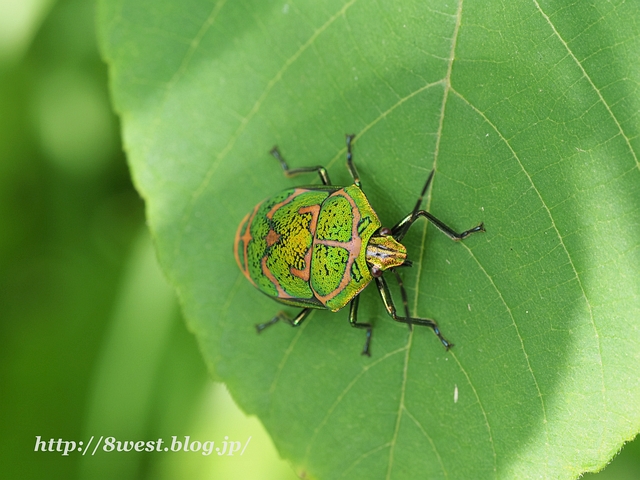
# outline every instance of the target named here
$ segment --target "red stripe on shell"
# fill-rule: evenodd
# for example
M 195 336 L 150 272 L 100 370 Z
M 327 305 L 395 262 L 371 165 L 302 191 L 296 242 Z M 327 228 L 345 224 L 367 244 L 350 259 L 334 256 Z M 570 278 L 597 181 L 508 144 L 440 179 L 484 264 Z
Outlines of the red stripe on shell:
M 251 277 L 248 270 L 247 251 L 248 244 L 252 237 L 250 231 L 252 222 L 261 204 L 261 203 L 254 207 L 253 211 L 246 215 L 240 224 L 235 235 L 234 246 L 234 255 L 237 263 L 244 276 L 255 286 L 257 286 Z M 241 262 L 238 253 L 238 245 L 241 240 L 243 243 L 243 258 L 244 262 Z M 241 236 L 242 227 L 246 224 L 245 233 Z
M 272 218 L 274 213 L 280 208 L 285 205 L 289 203 L 295 198 L 301 194 L 309 191 L 305 189 L 295 188 L 292 194 L 288 196 L 285 200 L 273 206 L 270 211 L 265 215 L 270 221 Z
M 351 210 L 353 218 L 351 241 L 345 242 L 330 240 L 319 240 L 314 236 L 313 246 L 320 244 L 327 246 L 345 248 L 349 253 L 349 257 L 346 264 L 343 276 L 339 285 L 335 290 L 327 295 L 323 296 L 314 291 L 315 297 L 324 305 L 341 293 L 351 280 L 351 268 L 355 260 L 360 254 L 362 246 L 362 240 L 358 234 L 357 228 L 361 217 L 359 210 L 353 198 L 346 193 L 342 188 L 330 196 L 342 196 L 348 200 L 351 205 Z
M 266 264 L 267 260 L 267 256 L 264 256 L 261 261 L 261 265 L 263 273 L 274 285 L 277 291 L 277 298 L 293 299 L 294 297 L 290 295 L 286 292 L 284 290 L 278 281 L 270 270 Z

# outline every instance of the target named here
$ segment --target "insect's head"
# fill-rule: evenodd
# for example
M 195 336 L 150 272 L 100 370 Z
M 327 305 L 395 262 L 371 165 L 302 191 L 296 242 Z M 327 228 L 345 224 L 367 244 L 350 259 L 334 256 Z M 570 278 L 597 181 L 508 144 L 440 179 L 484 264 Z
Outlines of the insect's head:
M 389 228 L 383 227 L 378 230 L 369 240 L 366 251 L 366 260 L 370 268 L 370 271 L 373 277 L 380 277 L 385 270 L 401 266 L 407 266 L 411 264 L 406 258 L 407 254 L 406 249 L 401 243 L 394 238 Z

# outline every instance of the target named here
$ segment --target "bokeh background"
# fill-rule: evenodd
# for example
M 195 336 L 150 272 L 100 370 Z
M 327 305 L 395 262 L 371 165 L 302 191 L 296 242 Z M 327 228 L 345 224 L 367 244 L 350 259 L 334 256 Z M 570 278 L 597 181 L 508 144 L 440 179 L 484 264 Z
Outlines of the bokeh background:
M 144 221 L 144 205 L 132 186 L 120 141 L 118 121 L 109 104 L 107 68 L 101 61 L 95 37 L 95 3 L 90 0 L 0 0 L 0 478 L 17 479 L 117 479 L 152 478 L 288 479 L 296 476 L 279 457 L 257 419 L 245 417 L 235 406 L 223 386 L 210 381 L 194 339 L 184 325 L 175 296 L 161 274 Z M 34 452 L 35 438 L 86 441 L 92 436 L 113 435 L 124 440 L 180 439 L 221 442 L 226 439 L 250 443 L 243 456 L 204 456 L 198 453 L 121 453 L 63 456 L 58 452 Z M 601 474 L 584 476 L 591 479 L 640 479 L 640 441 L 628 445 Z
M 242 478 L 247 479 L 295 478 L 288 464 L 280 459 L 258 420 L 245 417 L 235 406 L 223 386 L 210 381 L 195 341 L 184 325 L 175 296 L 159 270 L 144 220 L 144 205 L 132 186 L 120 141 L 118 121 L 109 104 L 107 70 L 99 55 L 95 34 L 95 3 L 87 0 L 0 0 L 0 479 Z M 87 440 L 93 435 L 113 435 L 124 440 L 180 439 L 222 442 L 227 438 L 244 443 L 252 437 L 243 456 L 204 456 L 199 453 L 122 453 L 62 456 L 59 452 L 33 452 L 38 434 L 42 439 Z

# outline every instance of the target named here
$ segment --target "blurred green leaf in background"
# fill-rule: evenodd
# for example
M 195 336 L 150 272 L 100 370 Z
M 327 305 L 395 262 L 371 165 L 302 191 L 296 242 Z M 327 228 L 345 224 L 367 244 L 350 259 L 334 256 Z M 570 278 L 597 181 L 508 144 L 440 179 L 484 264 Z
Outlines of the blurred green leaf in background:
M 109 103 L 106 68 L 98 54 L 95 32 L 95 3 L 83 0 L 29 1 L 0 1 L 0 477 L 4 479 L 50 479 L 235 478 L 264 479 L 293 477 L 289 467 L 280 460 L 259 423 L 240 414 L 222 385 L 210 382 L 196 344 L 180 316 L 174 294 L 160 272 L 144 222 L 143 205 L 132 186 L 118 134 L 119 126 Z M 194 439 L 219 441 L 253 436 L 245 457 L 224 458 L 186 453 L 124 453 L 62 456 L 59 452 L 34 452 L 36 437 L 87 442 L 91 436 L 113 435 L 124 440 L 149 440 L 189 435 Z

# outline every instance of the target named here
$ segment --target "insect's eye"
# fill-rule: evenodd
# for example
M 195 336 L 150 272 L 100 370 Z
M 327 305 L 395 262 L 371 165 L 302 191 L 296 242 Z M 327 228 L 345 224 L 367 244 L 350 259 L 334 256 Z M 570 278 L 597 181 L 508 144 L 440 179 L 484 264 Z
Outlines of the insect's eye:
M 382 275 L 383 271 L 378 267 L 374 265 L 370 269 L 371 275 L 376 278 L 380 277 Z
M 392 233 L 390 229 L 386 227 L 382 227 L 379 231 L 379 235 L 386 236 L 391 235 L 391 233 Z

